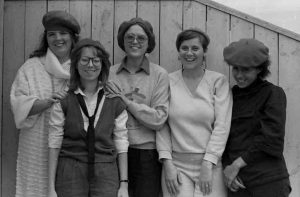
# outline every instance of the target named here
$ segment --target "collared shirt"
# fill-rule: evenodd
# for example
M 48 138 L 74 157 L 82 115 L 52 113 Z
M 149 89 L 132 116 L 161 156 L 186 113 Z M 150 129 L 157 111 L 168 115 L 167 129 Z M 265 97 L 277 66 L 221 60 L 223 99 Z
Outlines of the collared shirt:
M 54 104 L 50 117 L 49 126 L 50 124 L 49 139 L 49 148 L 60 148 L 62 143 L 63 137 L 63 129 L 65 118 L 60 102 Z M 126 124 L 128 117 L 127 111 L 125 109 L 115 120 L 114 136 L 114 140 L 116 147 L 118 153 L 127 152 L 128 146 L 129 145 L 128 140 Z M 99 87 L 96 93 L 90 96 L 85 95 L 82 90 L 78 88 L 74 93 L 76 94 L 80 94 L 83 96 L 89 115 L 92 116 L 96 107 L 97 101 L 98 92 L 103 88 Z M 101 101 L 100 101 L 98 109 L 95 116 L 94 127 L 95 127 L 97 123 L 105 100 L 105 96 L 104 95 Z M 84 129 L 86 132 L 89 125 L 88 116 L 87 118 L 80 107 L 83 119 L 84 125 Z
M 143 71 L 148 75 L 150 75 L 149 61 L 148 58 L 145 57 L 142 62 L 139 68 L 141 68 L 137 71 L 135 72 L 137 73 L 141 71 Z M 129 71 L 126 66 L 127 57 L 125 57 L 122 61 L 119 68 L 118 68 L 116 73 L 118 74 L 123 70 L 125 70 L 129 72 Z

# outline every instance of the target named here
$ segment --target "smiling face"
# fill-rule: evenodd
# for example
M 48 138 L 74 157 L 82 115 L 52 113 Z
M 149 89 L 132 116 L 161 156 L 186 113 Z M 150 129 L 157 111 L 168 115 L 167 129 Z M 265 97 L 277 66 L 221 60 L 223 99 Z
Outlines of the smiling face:
M 72 38 L 69 32 L 65 31 L 47 31 L 46 35 L 47 37 L 47 41 L 50 49 L 56 56 L 61 63 L 62 63 L 69 59 L 70 52 L 72 47 Z
M 260 73 L 260 70 L 254 67 L 249 67 L 233 66 L 232 69 L 233 78 L 234 78 L 239 88 L 245 88 L 252 84 L 257 78 L 259 73 Z
M 203 63 L 204 51 L 201 43 L 200 42 L 199 38 L 191 38 L 193 39 L 186 40 L 182 42 L 179 48 L 179 58 L 182 64 L 184 69 L 194 69 L 198 67 L 201 67 Z
M 130 27 L 124 35 L 124 48 L 126 53 L 129 58 L 138 58 L 142 57 L 146 53 L 148 46 L 148 39 L 147 35 L 143 29 L 143 28 L 138 25 L 134 25 Z
M 81 55 L 78 61 L 77 67 L 80 77 L 82 84 L 85 84 L 82 82 L 98 82 L 98 78 L 102 69 L 102 65 L 100 57 L 97 57 L 97 52 L 95 48 L 93 47 L 84 47 L 81 52 Z

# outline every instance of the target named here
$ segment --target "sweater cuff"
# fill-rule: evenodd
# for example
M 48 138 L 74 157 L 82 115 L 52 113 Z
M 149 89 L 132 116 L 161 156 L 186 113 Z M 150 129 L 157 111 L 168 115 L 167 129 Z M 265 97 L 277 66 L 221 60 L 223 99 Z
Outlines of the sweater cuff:
M 215 155 L 207 153 L 205 154 L 203 159 L 209 161 L 215 165 L 217 165 L 219 158 Z
M 161 161 L 163 159 L 168 159 L 172 160 L 172 157 L 170 152 L 168 151 L 159 151 L 159 161 Z

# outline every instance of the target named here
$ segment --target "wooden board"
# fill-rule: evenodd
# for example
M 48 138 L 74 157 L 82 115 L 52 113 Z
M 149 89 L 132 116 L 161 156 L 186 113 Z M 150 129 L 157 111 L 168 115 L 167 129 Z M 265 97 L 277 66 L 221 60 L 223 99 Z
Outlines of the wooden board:
M 229 25 L 230 20 L 229 19 L 229 15 L 213 8 L 208 8 L 207 11 L 207 32 L 210 38 L 210 43 L 208 47 L 207 58 L 207 67 L 208 69 L 222 73 L 228 77 L 229 80 L 229 69 L 228 65 L 224 62 L 223 54 L 223 50 L 229 43 L 230 34 L 229 31 Z
M 135 0 L 115 0 L 115 12 L 114 31 L 114 54 L 113 63 L 115 64 L 120 62 L 121 61 L 125 54 L 122 50 L 118 45 L 117 39 L 117 35 L 119 27 L 122 22 L 130 20 L 132 18 L 138 16 L 136 15 L 137 7 L 137 1 Z
M 32 0 L 27 0 L 26 2 L 26 6 L 25 13 L 26 11 L 25 20 L 25 59 L 27 59 L 32 52 L 38 47 L 42 38 L 42 34 L 44 30 L 44 28 L 42 24 L 42 18 L 45 13 L 46 13 L 47 9 L 47 4 L 46 0 L 38 0 L 40 1 Z
M 300 134 L 299 130 L 300 126 L 299 116 L 300 108 L 299 102 L 300 94 L 300 43 L 287 37 L 280 35 L 279 38 L 279 84 L 284 90 L 287 96 L 287 120 L 286 124 L 285 145 L 284 155 L 286 160 L 289 172 L 293 190 L 291 196 L 293 197 L 300 196 L 300 187 L 299 189 L 300 181 Z
M 160 25 L 160 65 L 164 67 L 168 72 L 172 72 L 179 69 L 181 65 L 178 59 L 178 54 L 175 43 L 176 39 L 178 33 L 182 31 L 183 26 L 182 21 L 182 16 L 183 2 L 179 1 L 161 1 Z
M 0 38 L 3 38 L 3 22 L 4 4 L 4 0 L 0 0 Z M 0 102 L 0 139 L 1 137 L 0 144 L 0 153 L 3 153 L 2 152 L 2 135 L 3 131 L 2 124 L 2 91 L 1 91 Z M 0 39 L 0 73 L 1 79 L 2 79 L 3 79 L 3 39 Z M 2 171 L 0 171 L 0 195 L 3 196 L 2 193 Z M 3 162 L 2 158 L 2 154 L 1 154 L 0 159 L 0 169 L 2 169 L 2 162 Z M 1 81 L 0 79 L 0 91 L 3 87 L 2 84 L 2 80 Z
M 81 32 L 80 34 L 81 38 L 86 38 L 86 37 L 90 38 L 91 36 L 91 11 L 92 13 L 91 6 L 91 1 L 87 0 L 70 0 L 70 14 L 71 14 L 77 19 L 79 23 L 81 28 Z
M 47 1 L 48 5 L 48 11 L 57 10 L 64 10 L 68 12 L 69 12 L 69 0 L 49 0 Z
M 96 0 L 92 2 L 92 9 L 93 7 L 92 14 L 92 38 L 101 42 L 110 55 L 110 60 L 112 63 L 113 59 L 113 39 L 114 31 L 113 27 L 114 21 L 114 1 L 108 0 Z
M 150 61 L 155 62 L 153 63 L 159 64 L 160 40 L 159 29 L 160 31 L 159 22 L 159 5 L 160 7 L 159 1 L 150 1 L 140 0 L 142 1 L 138 1 L 138 3 L 137 16 L 142 18 L 142 19 L 146 20 L 151 23 L 155 36 L 156 45 L 154 49 L 149 55 L 149 57 Z
M 183 29 L 191 28 L 192 27 L 196 27 L 201 29 L 204 31 L 206 31 L 206 6 L 204 5 L 191 0 L 187 0 L 189 1 L 183 1 Z
M 274 32 L 259 26 L 255 26 L 255 38 L 260 41 L 264 43 L 269 49 L 271 63 L 270 67 L 271 75 L 266 79 L 273 83 L 278 85 L 278 61 L 278 34 Z
M 5 1 L 4 20 L 4 45 L 3 66 L 4 64 L 3 73 L 3 88 L 2 92 L 3 98 L 3 109 L 2 113 L 6 115 L 3 118 L 3 129 L 1 138 L 2 142 L 2 188 L 2 196 L 9 197 L 13 197 L 15 194 L 16 161 L 17 154 L 18 134 L 14 124 L 13 117 L 12 113 L 10 109 L 10 103 L 9 98 L 11 85 L 14 78 L 19 67 L 23 64 L 24 60 L 24 54 L 25 48 L 24 44 L 25 26 L 25 1 Z
M 231 15 L 230 28 L 230 43 L 234 41 L 237 41 L 241 39 L 242 38 L 252 38 L 255 36 L 253 35 L 254 29 L 254 24 L 251 23 L 239 18 L 232 16 Z M 229 71 L 230 78 L 229 78 L 231 86 L 232 86 L 236 83 L 235 82 L 231 74 L 231 68 L 233 67 L 230 67 L 230 73 Z

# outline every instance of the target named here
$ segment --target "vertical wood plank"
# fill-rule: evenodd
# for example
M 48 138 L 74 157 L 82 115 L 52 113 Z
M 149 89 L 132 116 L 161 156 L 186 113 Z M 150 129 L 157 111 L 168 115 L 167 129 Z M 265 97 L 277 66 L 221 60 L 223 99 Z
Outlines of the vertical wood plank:
M 4 113 L 3 119 L 2 142 L 2 188 L 2 196 L 9 197 L 13 197 L 15 194 L 16 162 L 17 152 L 18 137 L 18 133 L 15 126 L 12 113 L 10 109 L 10 104 L 9 97 L 11 85 L 14 78 L 19 67 L 23 64 L 24 60 L 24 53 L 25 45 L 24 47 L 25 25 L 25 1 L 6 1 L 4 6 L 4 42 L 3 59 L 4 57 L 3 66 L 4 64 L 3 73 L 3 115 Z
M 254 26 L 253 24 L 242 19 L 238 18 L 234 16 L 231 16 L 231 21 L 230 28 L 231 26 L 230 39 L 230 43 L 236 41 L 240 40 L 242 38 L 253 38 L 254 36 Z M 229 79 L 232 86 L 235 84 L 236 84 L 231 74 L 232 73 L 231 71 L 232 67 L 230 67 L 230 77 Z
M 222 73 L 228 77 L 229 80 L 229 72 L 230 70 L 228 66 L 225 62 L 223 56 L 223 50 L 229 43 L 230 32 L 229 31 L 229 15 L 213 8 L 208 8 L 207 11 L 207 32 L 210 38 L 210 45 L 208 46 L 207 59 L 207 67 L 208 69 Z
M 155 36 L 156 45 L 154 49 L 149 55 L 149 57 L 150 61 L 155 62 L 153 63 L 159 64 L 159 44 L 160 46 L 159 31 L 160 27 L 159 26 L 159 5 L 160 7 L 159 1 L 153 1 L 139 0 L 138 3 L 138 8 L 137 13 L 138 17 L 142 17 L 141 18 L 150 22 L 153 27 L 153 29 Z
M 48 0 L 48 11 L 57 10 L 64 10 L 68 12 L 69 12 L 69 0 Z
M 114 31 L 114 56 L 113 60 L 114 64 L 119 63 L 122 59 L 123 58 L 125 53 L 120 48 L 118 45 L 117 39 L 117 35 L 120 24 L 125 21 L 129 20 L 132 18 L 137 16 L 137 1 L 135 0 L 115 0 L 115 12 Z
M 183 1 L 183 29 L 187 29 L 192 27 L 196 27 L 202 29 L 200 30 L 206 31 L 206 6 L 198 2 L 191 0 L 185 1 L 187 0 Z
M 91 5 L 91 1 L 89 0 L 70 0 L 70 14 L 71 14 L 77 19 L 79 23 L 81 28 L 81 32 L 80 34 L 81 38 L 90 38 L 91 36 L 91 20 L 92 14 Z
M 176 39 L 178 33 L 182 31 L 182 17 L 183 1 L 161 1 L 161 5 L 160 22 L 161 26 L 160 31 L 160 65 L 164 67 L 168 72 L 172 72 L 179 69 L 180 68 L 180 64 L 178 60 L 178 54 L 175 43 Z
M 27 59 L 28 58 L 30 53 L 39 46 L 40 41 L 42 38 L 42 34 L 44 30 L 44 28 L 42 24 L 42 18 L 45 13 L 47 8 L 47 4 L 46 0 L 38 0 L 40 1 L 32 0 L 28 0 L 26 1 L 25 18 L 25 59 Z
M 273 83 L 278 85 L 279 81 L 278 80 L 278 34 L 274 32 L 257 25 L 255 27 L 255 38 L 260 41 L 264 43 L 269 49 L 271 63 L 270 67 L 271 75 L 266 79 Z
M 3 79 L 3 30 L 4 14 L 4 0 L 0 0 L 0 73 L 1 79 L 2 79 Z M 0 159 L 0 169 L 2 169 L 2 161 L 3 163 L 2 156 L 2 133 L 3 129 L 2 124 L 2 112 L 3 114 L 2 107 L 2 102 L 3 94 L 2 89 L 3 91 L 2 80 L 1 80 L 0 79 L 0 91 L 1 89 L 0 96 L 0 154 L 1 152 Z M 0 195 L 3 196 L 2 193 L 2 170 L 0 170 Z
M 300 43 L 287 37 L 280 35 L 279 38 L 279 84 L 284 90 L 287 96 L 287 120 L 286 125 L 285 144 L 285 148 L 284 155 L 286 159 L 288 169 L 290 174 L 290 178 L 293 190 L 290 196 L 295 197 L 300 195 L 300 187 L 299 189 L 300 181 L 300 134 L 299 130 L 300 126 L 299 117 L 300 107 L 299 103 L 300 91 L 300 50 Z
M 92 38 L 101 42 L 110 55 L 110 60 L 112 63 L 113 57 L 113 39 L 114 31 L 113 27 L 114 19 L 114 1 L 108 0 L 94 0 L 92 3 Z
M 113 42 L 114 28 L 113 23 L 114 25 L 114 1 L 108 0 L 94 0 L 92 3 L 92 38 L 101 42 L 105 48 L 107 52 L 109 52 L 110 56 L 110 60 L 112 63 L 113 57 L 113 45 L 114 47 Z

